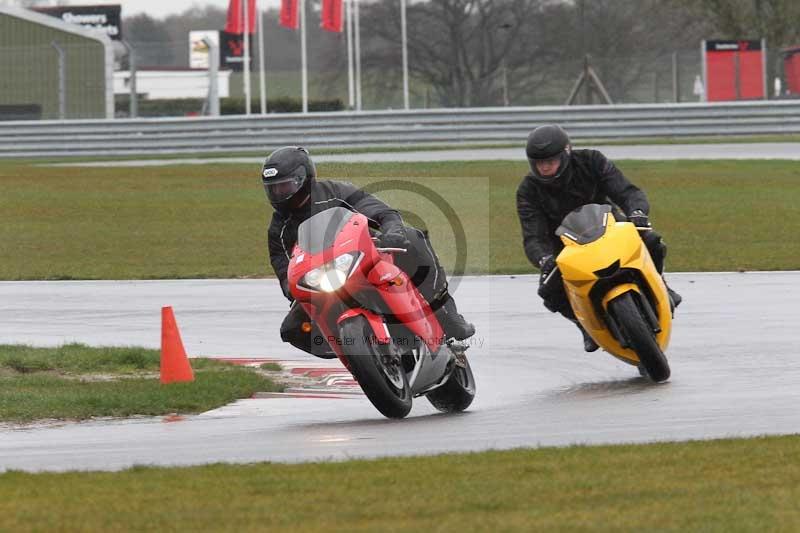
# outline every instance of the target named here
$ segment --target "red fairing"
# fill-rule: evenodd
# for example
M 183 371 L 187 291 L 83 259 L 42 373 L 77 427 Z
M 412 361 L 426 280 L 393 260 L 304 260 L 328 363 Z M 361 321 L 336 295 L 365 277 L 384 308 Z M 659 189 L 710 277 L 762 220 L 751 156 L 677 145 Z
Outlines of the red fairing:
M 368 275 L 368 281 L 377 290 L 392 312 L 396 316 L 434 352 L 442 342 L 444 334 L 440 325 L 428 304 L 418 290 L 411 282 L 407 274 L 397 267 L 391 262 L 384 260 L 376 263 L 373 269 Z M 402 280 L 402 284 L 389 283 L 389 281 L 398 279 Z
M 360 309 L 350 309 L 341 314 L 337 321 L 337 325 L 348 319 L 361 315 L 367 319 L 373 331 L 373 333 L 378 342 L 385 344 L 391 341 L 389 334 L 384 322 L 380 316 L 368 310 L 359 308 Z
M 295 245 L 288 269 L 288 282 L 292 294 L 320 329 L 339 358 L 346 364 L 346 358 L 337 342 L 340 322 L 357 315 L 363 315 L 369 322 L 375 335 L 379 342 L 390 342 L 383 318 L 371 311 L 359 307 L 349 308 L 343 311 L 341 305 L 343 301 L 368 301 L 367 294 L 377 292 L 388 308 L 409 330 L 422 339 L 432 352 L 436 352 L 445 338 L 442 328 L 427 302 L 410 280 L 407 274 L 395 266 L 391 254 L 378 252 L 373 243 L 369 231 L 368 221 L 364 215 L 354 214 L 336 236 L 333 246 L 316 254 L 310 254 Z M 333 292 L 325 292 L 311 289 L 300 284 L 306 274 L 346 253 L 357 253 L 359 257 L 354 264 L 352 272 L 341 288 Z

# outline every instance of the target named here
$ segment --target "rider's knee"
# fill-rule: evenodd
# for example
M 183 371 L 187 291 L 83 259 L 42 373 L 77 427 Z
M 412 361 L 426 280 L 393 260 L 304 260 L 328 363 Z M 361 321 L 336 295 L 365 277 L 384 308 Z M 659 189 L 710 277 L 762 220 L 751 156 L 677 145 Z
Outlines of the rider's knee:
M 658 271 L 662 273 L 665 258 L 667 254 L 667 247 L 659 233 L 652 231 L 642 234 L 642 239 L 654 262 Z
M 297 333 L 290 330 L 285 330 L 281 327 L 280 334 L 281 340 L 284 342 L 293 343 L 291 342 L 297 339 Z
M 297 333 L 295 324 L 287 318 L 283 322 L 280 327 L 280 333 L 281 339 L 285 342 L 289 342 L 289 339 L 293 337 Z
M 282 323 L 280 329 L 280 335 L 283 342 L 287 342 L 292 344 L 296 344 L 302 342 L 304 337 L 309 334 L 302 332 L 302 321 L 298 321 L 294 315 L 289 313 Z
M 568 317 L 569 319 L 573 314 L 572 309 L 568 299 L 564 293 L 564 295 L 554 294 L 549 294 L 551 295 L 542 296 L 543 305 L 550 311 L 554 313 L 558 313 Z
M 550 311 L 554 313 L 555 313 L 559 312 L 559 308 L 560 308 L 558 304 L 552 300 L 547 299 L 543 298 L 542 301 L 544 306 Z
M 662 236 L 658 233 L 652 230 L 645 232 L 640 236 L 645 243 L 648 248 L 652 247 L 656 247 L 666 249 L 666 245 L 663 240 Z

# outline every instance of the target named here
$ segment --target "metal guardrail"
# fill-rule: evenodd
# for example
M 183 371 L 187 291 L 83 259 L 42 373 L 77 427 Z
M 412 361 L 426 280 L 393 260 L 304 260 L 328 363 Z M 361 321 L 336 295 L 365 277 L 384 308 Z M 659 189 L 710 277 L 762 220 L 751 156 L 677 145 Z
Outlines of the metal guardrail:
M 203 118 L 174 118 L 119 120 L 31 121 L 0 122 L 0 157 L 126 156 L 180 153 L 216 153 L 257 151 L 262 153 L 279 146 L 297 144 L 313 147 L 343 147 L 347 148 L 439 144 L 494 144 L 523 143 L 531 128 L 544 123 L 560 123 L 577 139 L 625 139 L 645 137 L 677 137 L 800 133 L 800 101 L 761 101 L 718 104 L 687 104 L 450 109 L 407 111 L 347 112 L 242 116 Z

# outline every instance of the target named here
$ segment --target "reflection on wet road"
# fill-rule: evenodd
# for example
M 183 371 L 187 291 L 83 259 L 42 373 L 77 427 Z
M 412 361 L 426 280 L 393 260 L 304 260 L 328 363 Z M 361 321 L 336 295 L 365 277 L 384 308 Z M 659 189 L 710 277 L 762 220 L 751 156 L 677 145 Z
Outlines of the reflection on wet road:
M 535 276 L 465 277 L 456 290 L 460 308 L 478 326 L 477 343 L 468 351 L 478 384 L 477 398 L 468 412 L 457 416 L 440 415 L 423 399 L 417 399 L 408 420 L 384 420 L 362 395 L 331 398 L 278 397 L 244 400 L 211 412 L 169 423 L 160 418 L 92 422 L 0 431 L 0 469 L 53 470 L 78 469 L 117 469 L 139 464 L 193 464 L 209 462 L 303 461 L 532 446 L 677 440 L 750 435 L 794 433 L 800 429 L 800 363 L 796 357 L 800 272 L 776 273 L 670 274 L 670 283 L 685 299 L 677 313 L 669 356 L 673 376 L 667 384 L 654 385 L 639 377 L 637 370 L 601 352 L 584 354 L 576 327 L 545 310 L 535 294 Z M 94 282 L 0 282 L 0 343 L 58 344 L 74 340 L 96 345 L 137 344 L 156 348 L 159 342 L 160 306 L 173 305 L 188 353 L 193 355 L 270 357 L 318 366 L 337 364 L 314 359 L 280 343 L 277 330 L 286 309 L 273 280 L 193 280 L 188 281 Z

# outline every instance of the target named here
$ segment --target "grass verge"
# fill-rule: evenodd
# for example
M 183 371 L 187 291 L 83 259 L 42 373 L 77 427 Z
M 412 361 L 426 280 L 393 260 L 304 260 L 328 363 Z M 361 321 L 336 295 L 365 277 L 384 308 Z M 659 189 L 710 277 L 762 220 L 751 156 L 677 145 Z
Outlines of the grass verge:
M 77 420 L 95 417 L 124 417 L 136 415 L 158 415 L 177 412 L 183 414 L 203 412 L 259 392 L 280 390 L 277 385 L 254 370 L 209 359 L 198 358 L 190 360 L 195 373 L 195 382 L 161 385 L 158 378 L 159 351 L 140 348 L 92 348 L 78 344 L 70 344 L 57 348 L 33 348 L 28 346 L 0 345 L 0 421 L 21 423 L 44 419 L 66 419 Z
M 796 531 L 800 526 L 800 440 L 796 436 L 645 445 L 557 448 L 315 464 L 215 465 L 175 469 L 138 467 L 119 473 L 28 474 L 14 471 L 0 475 L 0 529 L 7 531 L 76 530 L 87 531 L 132 530 L 305 531 L 687 531 Z
M 0 230 L 0 279 L 135 279 L 259 277 L 271 275 L 266 249 L 266 229 L 271 213 L 259 181 L 259 165 L 215 165 L 148 168 L 51 168 L 0 163 L 0 210 L 4 215 Z M 676 161 L 660 162 L 622 161 L 618 163 L 629 178 L 648 192 L 652 206 L 652 220 L 669 245 L 668 271 L 784 270 L 800 268 L 800 259 L 789 244 L 800 234 L 800 163 L 784 161 Z M 397 179 L 428 187 L 440 194 L 455 211 L 467 234 L 466 273 L 525 273 L 533 270 L 523 254 L 515 204 L 515 190 L 526 170 L 525 162 L 488 161 L 466 162 L 357 164 L 320 164 L 319 173 L 324 177 L 350 180 L 359 185 Z M 411 223 L 428 222 L 435 248 L 447 268 L 455 263 L 457 248 L 448 225 L 429 221 L 430 210 L 414 196 L 399 190 L 379 195 L 393 205 L 405 204 L 404 212 Z

